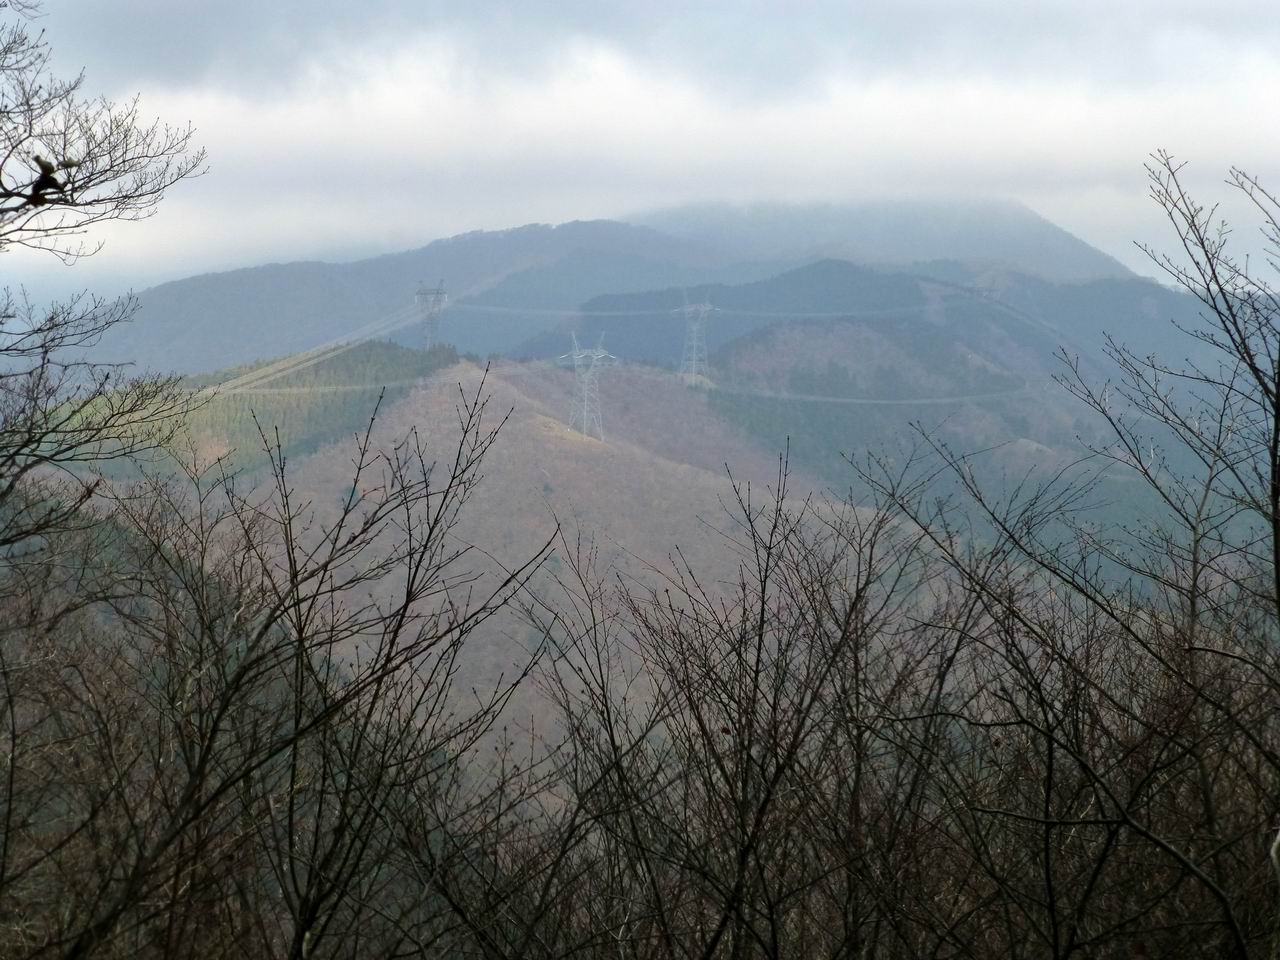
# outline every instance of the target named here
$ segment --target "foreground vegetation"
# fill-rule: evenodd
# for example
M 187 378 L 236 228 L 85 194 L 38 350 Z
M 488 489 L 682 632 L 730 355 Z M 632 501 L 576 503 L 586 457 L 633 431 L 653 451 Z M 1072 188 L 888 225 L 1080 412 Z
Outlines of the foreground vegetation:
M 739 487 L 723 546 L 739 559 L 737 580 L 706 582 L 687 565 L 655 585 L 613 579 L 586 542 L 550 529 L 544 546 L 505 568 L 454 536 L 501 430 L 480 393 L 460 399 L 453 428 L 377 446 L 369 429 L 354 440 L 346 499 L 318 515 L 295 491 L 283 444 L 264 444 L 265 481 L 251 485 L 224 460 L 180 459 L 182 470 L 156 471 L 192 401 L 180 384 L 88 364 L 79 357 L 128 307 L 84 301 L 44 311 L 10 300 L 0 341 L 0 744 L 0 955 L 7 957 L 972 957 L 1274 957 L 1280 948 L 1280 712 L 1280 308 L 1270 288 L 1234 264 L 1206 212 L 1183 194 L 1173 160 L 1157 155 L 1150 181 L 1187 254 L 1162 265 L 1206 307 L 1201 337 L 1221 364 L 1181 371 L 1113 349 L 1125 381 L 1096 388 L 1068 367 L 1062 383 L 1111 435 L 1081 470 L 1126 470 L 1164 504 L 1157 519 L 1102 526 L 1091 515 L 1091 473 L 1069 471 L 997 499 L 976 480 L 971 460 L 922 435 L 911 458 L 850 460 L 857 498 L 796 502 L 783 467 L 768 493 Z M 58 245 L 64 226 L 148 213 L 165 190 L 199 168 L 184 134 L 140 126 L 132 109 L 89 103 L 45 77 L 43 48 L 20 21 L 0 41 L 0 133 L 8 139 L 0 182 L 0 244 Z M 477 636 L 518 619 L 522 630 L 513 670 L 486 690 L 454 683 Z M 555 718 L 537 730 L 503 725 L 511 697 L 534 686 Z M 1278 240 L 1277 204 L 1243 173 L 1231 174 Z M 105 481 L 100 468 L 123 460 L 138 467 L 137 482 Z M 1148 440 L 1153 428 L 1179 448 L 1165 452 Z M 962 493 L 939 499 L 939 476 Z

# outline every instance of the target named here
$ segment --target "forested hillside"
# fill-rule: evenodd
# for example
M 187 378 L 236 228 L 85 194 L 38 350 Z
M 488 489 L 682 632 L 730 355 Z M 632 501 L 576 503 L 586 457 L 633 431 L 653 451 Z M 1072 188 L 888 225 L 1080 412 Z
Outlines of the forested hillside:
M 319 445 L 363 432 L 377 408 L 385 409 L 407 395 L 416 383 L 456 364 L 458 354 L 450 347 L 437 347 L 428 353 L 380 341 L 368 341 L 316 364 L 271 378 L 260 385 L 220 391 L 219 385 L 271 365 L 270 362 L 243 366 L 187 379 L 190 388 L 209 392 L 198 409 L 185 421 L 184 428 L 206 456 L 229 456 L 239 466 L 259 465 L 265 457 L 264 445 L 277 446 L 285 455 L 313 452 Z

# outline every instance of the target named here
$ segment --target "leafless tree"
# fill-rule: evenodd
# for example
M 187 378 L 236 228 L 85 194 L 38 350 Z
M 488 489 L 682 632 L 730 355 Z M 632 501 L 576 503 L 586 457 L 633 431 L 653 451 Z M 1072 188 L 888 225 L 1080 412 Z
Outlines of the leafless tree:
M 241 494 L 234 474 L 191 470 L 178 482 L 158 476 L 119 498 L 110 563 L 120 590 L 104 605 L 9 646 L 27 673 L 8 710 L 9 774 L 1 881 L 6 956 L 346 956 L 359 944 L 390 951 L 416 902 L 389 856 L 400 845 L 386 814 L 403 796 L 426 796 L 438 790 L 493 723 L 524 670 L 460 711 L 451 686 L 468 638 L 522 590 L 543 554 L 483 585 L 477 582 L 470 549 L 451 537 L 498 430 L 484 423 L 485 402 L 477 395 L 460 404 L 459 447 L 439 466 L 413 437 L 386 454 L 374 452 L 369 431 L 357 447 L 349 496 L 336 520 L 321 524 L 296 502 L 279 450 L 270 487 Z
M 278 443 L 263 429 L 269 481 L 257 487 L 225 466 L 180 459 L 177 475 L 147 468 L 147 454 L 168 447 L 187 400 L 170 380 L 128 377 L 83 355 L 130 307 L 86 298 L 43 311 L 7 294 L 0 337 L 0 945 L 3 956 L 644 958 L 1274 957 L 1278 949 L 1280 761 L 1280 300 L 1259 266 L 1233 258 L 1225 228 L 1183 189 L 1180 165 L 1161 152 L 1149 164 L 1152 193 L 1173 224 L 1181 253 L 1154 260 L 1204 307 L 1203 325 L 1188 331 L 1216 360 L 1176 367 L 1108 343 L 1117 379 L 1099 386 L 1068 356 L 1062 384 L 1109 432 L 1073 469 L 1003 491 L 978 482 L 971 458 L 925 436 L 916 457 L 857 461 L 860 497 L 795 500 L 784 463 L 768 491 L 736 484 L 722 541 L 737 573 L 722 581 L 677 556 L 639 581 L 601 571 L 589 540 L 559 535 L 508 570 L 455 536 L 501 424 L 489 421 L 483 391 L 461 397 L 453 442 L 383 441 L 373 425 L 356 441 L 347 496 L 332 517 L 301 501 Z M 56 82 L 26 5 L 0 39 L 0 243 L 79 257 L 81 232 L 102 220 L 146 217 L 168 187 L 201 168 L 187 131 L 140 124 L 137 106 L 82 101 L 80 80 Z M 531 642 L 513 672 L 483 692 L 457 689 L 470 642 L 520 607 Z M 512 693 L 535 675 L 555 718 L 539 727 L 502 726 Z M 1233 169 L 1228 182 L 1255 206 L 1273 248 L 1280 243 L 1280 203 L 1252 177 Z M 1091 506 L 1113 494 L 1122 475 L 1133 492 L 1125 523 L 1104 523 Z M 539 571 L 553 545 L 568 563 L 554 590 Z M 135 471 L 103 484 L 92 468 L 115 460 Z
M 161 444 L 187 401 L 172 381 L 158 377 L 128 377 L 121 368 L 87 363 L 86 355 L 106 331 L 129 317 L 133 303 L 81 296 L 47 308 L 32 304 L 19 290 L 4 289 L 0 297 L 0 550 L 39 546 L 39 536 L 70 523 L 95 487 L 80 468 L 105 460 L 135 455 Z M 9 19 L 0 30 L 0 255 L 19 246 L 47 251 L 67 261 L 94 251 L 79 239 L 95 223 L 149 217 L 168 188 L 201 170 L 205 155 L 191 145 L 191 132 L 143 122 L 136 101 L 123 106 L 82 96 L 83 77 L 62 81 L 50 73 L 50 52 L 42 33 L 31 32 L 38 3 L 6 4 Z
M 462 832 L 407 830 L 403 855 L 437 898 L 433 932 L 459 951 L 488 957 L 598 955 L 646 957 L 851 956 L 905 957 L 1272 956 L 1277 947 L 1275 799 L 1280 793 L 1277 638 L 1277 315 L 1269 286 L 1227 257 L 1224 236 L 1179 186 L 1179 166 L 1161 153 L 1151 163 L 1153 195 L 1171 215 L 1191 266 L 1160 260 L 1206 307 L 1203 327 L 1187 332 L 1218 352 L 1219 366 L 1175 368 L 1109 344 L 1120 379 L 1095 387 L 1069 357 L 1062 382 L 1112 433 L 1059 475 L 999 491 L 977 481 L 972 459 L 928 438 L 907 464 L 874 458 L 857 469 L 871 499 L 831 506 L 789 503 L 782 481 L 763 508 L 742 490 L 737 505 L 740 576 L 732 584 L 708 583 L 684 563 L 656 589 L 597 577 L 591 550 L 563 542 L 573 573 L 543 627 L 561 651 L 545 681 L 561 717 L 556 733 L 489 778 L 448 795 Z M 1128 474 L 1128 521 L 1108 524 L 1094 510 Z M 1258 205 L 1274 238 L 1273 203 L 1257 182 L 1236 171 L 1230 181 Z
M 0 250 L 17 245 L 48 251 L 70 261 L 97 248 L 85 246 L 80 239 L 89 227 L 109 220 L 138 219 L 151 215 L 167 189 L 203 167 L 204 152 L 191 149 L 191 131 L 143 121 L 137 100 L 121 105 L 102 98 L 86 99 L 83 94 L 83 74 L 71 80 L 59 80 L 50 72 L 50 52 L 42 34 L 30 32 L 32 19 L 39 14 L 39 4 L 7 5 L 11 18 L 0 33 Z
M 1110 431 L 1111 442 L 1093 444 L 1082 464 L 1043 483 L 1002 493 L 977 482 L 971 459 L 932 442 L 932 453 L 963 491 L 959 501 L 942 502 L 895 482 L 888 472 L 863 472 L 984 605 L 986 620 L 972 636 L 998 685 L 954 717 L 986 740 L 1003 744 L 989 777 L 957 786 L 958 820 L 975 839 L 991 817 L 1020 842 L 1021 859 L 975 846 L 996 887 L 1022 943 L 1057 958 L 1125 942 L 1148 955 L 1271 956 L 1277 947 L 1274 798 L 1280 785 L 1277 721 L 1277 581 L 1280 457 L 1278 302 L 1265 276 L 1231 256 L 1226 227 L 1186 193 L 1174 158 L 1159 152 L 1148 166 L 1153 197 L 1168 215 L 1181 245 L 1178 256 L 1151 255 L 1203 308 L 1202 325 L 1186 332 L 1211 349 L 1212 362 L 1176 367 L 1108 342 L 1118 379 L 1094 386 L 1070 356 L 1061 382 Z M 1273 246 L 1277 236 L 1276 202 L 1257 181 L 1234 169 L 1227 181 L 1253 202 Z M 1101 524 L 1089 507 L 1119 490 L 1130 496 L 1127 523 Z

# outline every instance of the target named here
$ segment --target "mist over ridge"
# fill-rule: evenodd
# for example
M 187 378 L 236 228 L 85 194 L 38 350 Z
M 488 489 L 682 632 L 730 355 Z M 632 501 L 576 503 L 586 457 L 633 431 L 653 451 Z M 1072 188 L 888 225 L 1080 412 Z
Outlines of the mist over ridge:
M 903 265 L 919 261 L 960 260 L 975 264 L 1002 265 L 1058 282 L 1134 276 L 1128 268 L 1014 200 L 925 200 L 921 199 L 848 203 L 703 203 L 649 211 L 627 219 L 680 237 L 720 243 L 744 258 L 790 256 L 797 259 L 823 256 L 847 259 L 864 264 Z
M 1054 282 L 1133 278 L 1122 265 L 1014 202 L 918 203 L 731 206 L 711 204 L 656 211 L 625 221 L 574 221 L 558 225 L 532 224 L 499 231 L 471 231 L 412 250 L 348 262 L 277 263 L 177 280 L 141 292 L 137 318 L 104 345 L 102 357 L 154 368 L 195 372 L 309 348 L 409 304 L 419 281 L 444 279 L 454 304 L 453 334 L 460 348 L 483 354 L 505 351 L 537 332 L 554 327 L 546 311 L 570 312 L 594 297 L 674 286 L 764 279 L 802 263 L 831 258 L 910 272 L 917 264 L 940 261 L 956 264 L 963 280 L 1005 269 Z

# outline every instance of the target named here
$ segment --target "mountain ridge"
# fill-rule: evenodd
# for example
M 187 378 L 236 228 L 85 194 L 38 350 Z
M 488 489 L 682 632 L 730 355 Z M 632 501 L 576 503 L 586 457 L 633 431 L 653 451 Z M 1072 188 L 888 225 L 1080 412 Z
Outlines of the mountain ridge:
M 297 352 L 351 333 L 380 318 L 397 313 L 412 328 L 413 293 L 420 281 L 433 284 L 442 279 L 452 301 L 443 321 L 449 339 L 464 351 L 505 353 L 553 324 L 535 310 L 520 311 L 517 293 L 540 300 L 539 309 L 567 314 L 594 297 L 661 286 L 761 279 L 783 268 L 820 259 L 812 254 L 834 230 L 867 230 L 866 222 L 850 227 L 845 208 L 829 207 L 817 220 L 801 207 L 787 214 L 789 227 L 774 238 L 714 235 L 672 235 L 647 224 L 608 220 L 571 221 L 557 225 L 530 224 L 499 231 L 471 231 L 405 251 L 340 263 L 317 260 L 275 263 L 196 275 L 141 291 L 135 320 L 105 338 L 94 358 L 112 362 L 132 362 L 144 369 L 195 373 Z M 1021 234 L 1004 239 L 1002 249 L 1025 252 L 1027 229 L 1041 238 L 1040 249 L 1068 244 L 1076 258 L 1099 264 L 1108 258 L 1040 218 L 1023 212 L 1015 219 Z M 982 236 L 965 234 L 971 219 L 938 219 L 935 242 L 918 254 L 972 252 Z M 929 209 L 884 206 L 878 215 L 907 217 L 904 235 L 919 231 Z M 808 229 L 810 253 L 798 253 L 792 238 Z M 418 333 L 408 328 L 395 338 L 411 346 Z M 1026 268 L 1013 257 L 1011 269 Z
M 1006 263 L 1049 280 L 1068 281 L 1136 276 L 1120 262 L 1024 205 L 1010 200 L 901 200 L 848 203 L 770 204 L 701 203 L 654 210 L 630 216 L 627 221 L 651 226 L 673 236 L 726 245 L 740 255 L 765 255 L 795 258 L 814 256 L 848 259 L 867 264 L 906 265 L 914 261 L 968 259 L 978 263 Z

